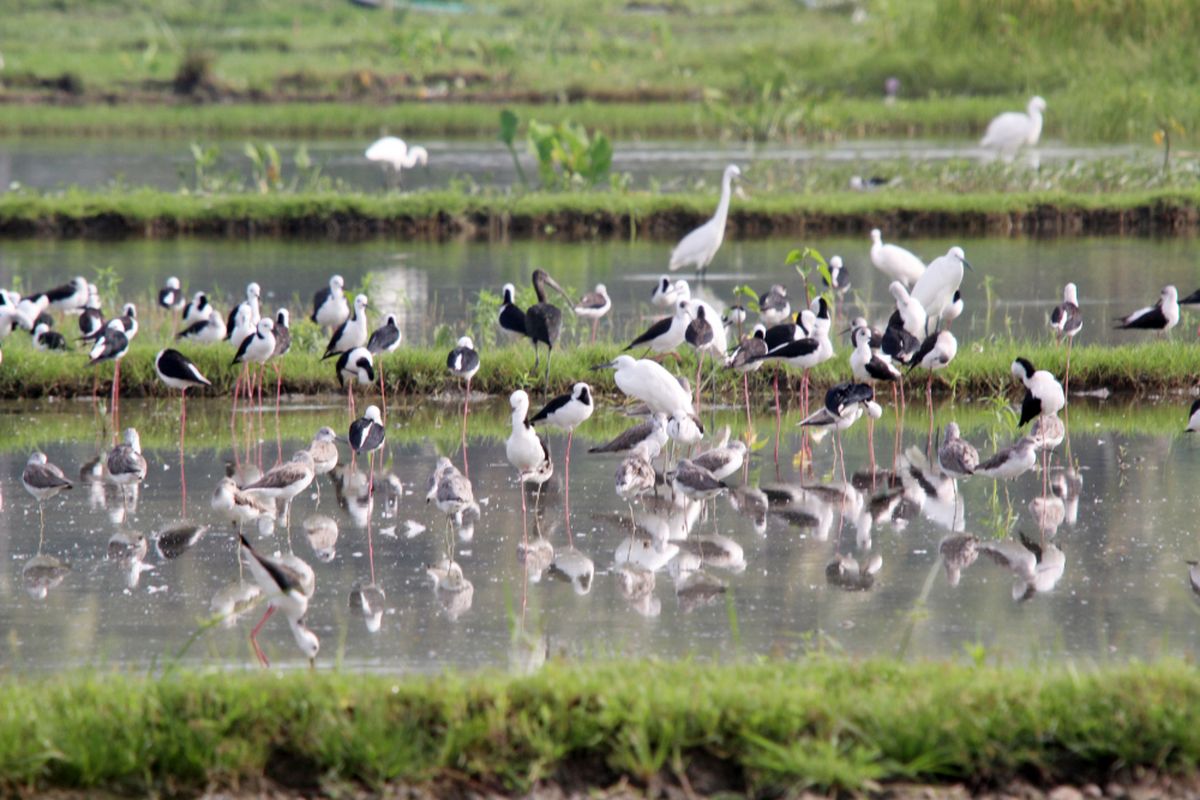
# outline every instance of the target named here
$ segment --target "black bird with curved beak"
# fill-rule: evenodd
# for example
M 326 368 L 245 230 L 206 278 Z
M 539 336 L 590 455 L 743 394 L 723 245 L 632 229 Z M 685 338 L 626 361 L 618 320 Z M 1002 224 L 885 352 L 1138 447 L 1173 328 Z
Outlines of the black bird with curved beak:
M 546 344 L 548 353 L 545 374 L 545 384 L 548 390 L 549 370 L 553 347 L 559 336 L 561 330 L 562 312 L 557 306 L 547 302 L 545 289 L 547 285 L 559 292 L 567 302 L 567 308 L 574 314 L 573 302 L 559 284 L 542 269 L 535 269 L 532 275 L 532 281 L 538 302 L 525 310 L 525 332 L 535 347 L 535 361 L 534 370 L 538 368 L 540 361 L 538 343 Z

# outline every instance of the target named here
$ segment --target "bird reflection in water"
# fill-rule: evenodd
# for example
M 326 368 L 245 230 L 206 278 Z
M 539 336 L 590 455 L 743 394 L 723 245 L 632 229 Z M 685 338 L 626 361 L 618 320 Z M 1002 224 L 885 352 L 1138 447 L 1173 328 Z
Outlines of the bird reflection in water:
M 304 520 L 303 526 L 309 545 L 318 561 L 325 563 L 331 563 L 336 556 L 336 551 L 339 533 L 338 524 L 333 518 L 322 514 L 312 514 Z
M 153 570 L 155 566 L 144 563 L 148 550 L 148 541 L 144 534 L 137 532 L 116 532 L 111 536 L 107 545 L 107 559 L 115 562 L 123 569 L 126 587 L 131 590 L 138 586 L 142 572 Z
M 451 621 L 455 621 L 472 607 L 474 586 L 464 575 L 460 564 L 445 557 L 437 562 L 426 566 L 426 573 L 432 579 L 434 593 L 444 612 Z
M 368 633 L 376 633 L 381 630 L 383 616 L 385 612 L 386 598 L 384 590 L 373 581 L 369 583 L 364 583 L 360 580 L 354 583 L 349 593 L 348 600 L 349 609 L 353 614 L 362 618 Z

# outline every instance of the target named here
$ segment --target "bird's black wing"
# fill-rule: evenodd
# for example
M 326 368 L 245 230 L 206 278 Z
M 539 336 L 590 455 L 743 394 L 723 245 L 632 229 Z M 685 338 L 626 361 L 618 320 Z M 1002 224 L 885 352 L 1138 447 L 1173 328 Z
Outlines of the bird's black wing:
M 207 319 L 202 321 L 196 322 L 178 333 L 175 339 L 185 339 L 193 337 L 200 334 L 208 325 Z
M 646 331 L 631 342 L 625 349 L 625 352 L 647 342 L 651 341 L 665 334 L 670 328 L 673 321 L 673 317 L 664 317 L 651 324 Z
M 915 368 L 933 351 L 936 346 L 938 338 L 938 332 L 927 336 L 909 362 L 908 369 L 909 373 Z
M 317 314 L 321 308 L 332 294 L 330 287 L 326 286 L 315 293 L 313 297 L 313 311 L 310 318 L 312 322 L 317 323 Z
M 568 404 L 572 399 L 572 394 L 568 393 L 553 398 L 529 420 L 532 424 L 544 420 Z
M 235 365 L 241 362 L 250 344 L 257 336 L 257 331 L 244 337 L 239 346 L 231 365 Z
M 341 351 L 337 349 L 341 339 L 348 325 L 353 318 L 353 314 L 338 326 L 331 338 L 322 359 L 323 360 L 338 354 Z
M 1200 304 L 1200 289 L 1198 289 L 1178 301 L 1180 305 L 1191 304 Z
M 1141 329 L 1160 330 L 1166 327 L 1167 321 L 1160 301 L 1144 313 L 1133 317 L 1126 317 L 1116 328 L 1121 329 Z
M 789 341 L 774 349 L 769 349 L 764 358 L 775 358 L 790 359 L 810 355 L 816 351 L 820 345 L 815 338 L 805 338 Z
M 512 303 L 507 303 L 501 309 L 499 316 L 499 324 L 505 330 L 522 335 L 526 335 L 526 329 L 525 312 Z
M 1034 396 L 1032 392 L 1027 389 L 1022 403 L 1020 420 L 1018 424 L 1019 428 L 1031 421 L 1041 414 L 1042 409 L 1042 405 L 1040 400 Z
M 400 333 L 397 327 L 390 325 L 386 325 L 372 332 L 366 346 L 372 354 L 380 354 L 388 350 L 399 338 Z

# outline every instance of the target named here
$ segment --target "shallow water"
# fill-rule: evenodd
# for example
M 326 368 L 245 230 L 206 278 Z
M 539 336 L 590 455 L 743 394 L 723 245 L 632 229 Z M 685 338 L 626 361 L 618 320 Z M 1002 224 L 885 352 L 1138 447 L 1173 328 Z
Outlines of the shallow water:
M 311 491 L 299 496 L 292 509 L 291 547 L 317 574 L 308 622 L 323 642 L 318 664 L 396 672 L 491 666 L 533 669 L 548 655 L 582 659 L 637 656 L 723 658 L 823 649 L 860 656 L 961 657 L 981 646 L 993 657 L 1017 663 L 1067 659 L 1086 662 L 1194 654 L 1200 619 L 1183 561 L 1200 555 L 1192 532 L 1200 504 L 1189 477 L 1200 467 L 1200 449 L 1178 435 L 1122 432 L 1154 410 L 1076 405 L 1070 471 L 1064 471 L 1065 447 L 1054 454 L 1046 500 L 1037 471 L 1002 486 L 977 477 L 952 485 L 922 464 L 927 430 L 924 408 L 910 407 L 900 446 L 903 479 L 895 490 L 819 492 L 813 486 L 840 487 L 830 439 L 812 443 L 810 465 L 795 456 L 801 444 L 790 415 L 775 465 L 772 417 L 756 419 L 760 446 L 747 470 L 728 479 L 743 503 L 759 488 L 772 493 L 765 515 L 735 510 L 727 495 L 703 509 L 661 501 L 635 510 L 640 559 L 656 569 L 653 588 L 636 601 L 623 595 L 616 561 L 629 532 L 629 509 L 613 493 L 612 476 L 619 457 L 587 455 L 586 447 L 626 424 L 611 410 L 601 409 L 576 435 L 571 468 L 571 527 L 576 556 L 569 557 L 561 487 L 565 436 L 549 433 L 556 474 L 527 523 L 530 537 L 540 532 L 566 570 L 590 558 L 595 573 L 586 585 L 556 578 L 520 561 L 523 514 L 503 448 L 507 404 L 495 400 L 472 408 L 468 463 L 482 511 L 470 537 L 456 537 L 457 561 L 473 587 L 471 597 L 435 594 L 424 565 L 445 555 L 444 519 L 424 501 L 424 483 L 439 452 L 460 460 L 458 405 L 390 410 L 388 448 L 375 474 L 377 493 L 368 518 L 361 484 L 320 477 L 320 504 Z M 189 403 L 185 508 L 182 502 L 175 402 L 125 402 L 120 423 L 140 428 L 151 468 L 134 506 L 122 504 L 114 486 L 82 485 L 47 502 L 41 547 L 36 505 L 19 484 L 26 453 L 37 444 L 73 478 L 96 453 L 102 435 L 86 402 L 3 407 L 9 438 L 0 457 L 0 558 L 0 664 L 10 671 L 43 672 L 93 665 L 145 668 L 179 659 L 187 665 L 253 667 L 247 636 L 263 609 L 253 609 L 228 627 L 210 623 L 213 594 L 239 580 L 231 529 L 209 508 L 209 494 L 230 459 L 269 466 L 307 442 L 307 434 L 277 440 L 274 415 L 239 417 L 233 434 L 227 405 L 213 400 Z M 996 548 L 1022 533 L 1066 559 L 1060 580 L 1043 571 L 1035 588 L 983 554 L 952 586 L 938 549 L 945 536 L 967 532 Z M 937 409 L 937 425 L 956 417 L 984 456 L 1013 435 L 1008 423 L 979 404 Z M 344 407 L 286 403 L 280 418 L 286 432 L 346 425 Z M 367 536 L 374 551 L 374 580 L 386 593 L 385 610 L 375 633 L 349 607 L 351 588 L 372 575 Z M 260 637 L 272 662 L 295 667 L 305 663 L 280 619 L 272 619 Z M 135 583 L 130 565 L 108 556 L 110 539 L 118 533 L 148 536 L 148 555 Z M 330 561 L 317 559 L 303 525 L 316 512 L 335 519 L 340 532 Z M 183 515 L 211 528 L 189 549 L 155 538 Z M 838 553 L 879 567 L 871 578 L 830 580 L 826 569 Z M 867 469 L 866 430 L 860 423 L 843 440 L 850 472 Z M 895 441 L 890 409 L 874 433 L 880 465 L 892 465 Z M 287 551 L 289 538 L 281 528 L 250 537 L 264 552 Z M 744 415 L 732 409 L 705 419 L 745 433 Z M 396 475 L 405 489 L 394 508 L 387 500 L 385 472 Z M 1033 502 L 1045 502 L 1052 523 L 1040 527 Z M 48 557 L 70 563 L 69 571 L 50 576 Z
M 612 172 L 629 176 L 633 187 L 645 187 L 655 183 L 670 188 L 685 188 L 709 172 L 711 186 L 727 163 L 809 166 L 861 162 L 867 172 L 872 162 L 901 160 L 934 161 L 985 156 L 973 141 L 910 140 L 852 140 L 830 144 L 796 145 L 668 141 L 624 141 L 616 143 Z M 0 138 L 0 192 L 14 183 L 37 189 L 54 189 L 72 186 L 92 188 L 117 184 L 175 189 L 194 185 L 194 166 L 189 139 L 160 139 L 40 137 L 36 138 Z M 420 142 L 429 150 L 430 166 L 404 171 L 403 184 L 406 189 L 446 188 L 457 181 L 502 188 L 518 184 L 518 176 L 509 153 L 497 140 L 437 140 Z M 356 140 L 322 140 L 305 145 L 314 163 L 322 167 L 321 174 L 358 190 L 383 190 L 389 186 L 380 168 L 366 161 L 363 153 L 369 142 Z M 1144 154 L 1146 149 L 1127 146 L 1071 146 L 1047 141 L 1037 151 L 1042 164 Z M 204 145 L 218 144 L 223 154 L 210 175 L 234 174 L 245 181 L 250 173 L 249 160 L 242 154 L 246 138 L 219 141 L 201 140 Z M 284 178 L 294 175 L 293 156 L 302 141 L 274 140 L 282 157 Z M 525 174 L 536 181 L 536 164 L 519 144 Z
M 498 294 L 505 281 L 524 289 L 534 267 L 542 267 L 578 293 L 605 282 L 615 307 L 599 328 L 602 335 L 628 341 L 662 313 L 648 302 L 653 283 L 664 271 L 671 244 L 653 241 L 568 243 L 532 241 L 482 243 L 373 241 L 353 244 L 313 241 L 183 239 L 121 242 L 20 240 L 0 242 L 0 286 L 10 286 L 18 279 L 25 288 L 41 289 L 79 274 L 94 278 L 99 268 L 113 268 L 121 278 L 118 296 L 147 298 L 170 274 L 180 277 L 187 292 L 205 289 L 223 310 L 251 277 L 262 285 L 267 308 L 290 303 L 294 313 L 309 313 L 310 297 L 336 270 L 351 288 L 369 279 L 375 318 L 394 310 L 399 316 L 408 342 L 433 342 L 439 324 L 457 331 L 467 327 L 478 341 L 488 342 L 494 327 L 490 312 L 476 321 L 473 307 L 481 288 Z M 1086 324 L 1076 343 L 1136 341 L 1147 334 L 1112 331 L 1110 319 L 1156 301 L 1160 285 L 1176 283 L 1182 295 L 1194 290 L 1200 246 L 1194 239 L 1037 239 L 907 239 L 902 242 L 925 260 L 943 253 L 953 244 L 961 244 L 974 267 L 961 285 L 968 309 L 954 327 L 962 342 L 993 335 L 1046 336 L 1045 320 L 1067 281 L 1077 282 Z M 733 302 L 733 287 L 745 283 L 762 292 L 772 282 L 784 282 L 795 296 L 803 287 L 793 268 L 783 266 L 789 250 L 803 244 L 829 255 L 842 254 L 854 284 L 840 313 L 846 318 L 860 312 L 882 325 L 890 312 L 886 278 L 869 264 L 869 238 L 865 238 L 821 237 L 800 242 L 790 239 L 727 241 L 715 260 L 702 294 L 718 307 Z

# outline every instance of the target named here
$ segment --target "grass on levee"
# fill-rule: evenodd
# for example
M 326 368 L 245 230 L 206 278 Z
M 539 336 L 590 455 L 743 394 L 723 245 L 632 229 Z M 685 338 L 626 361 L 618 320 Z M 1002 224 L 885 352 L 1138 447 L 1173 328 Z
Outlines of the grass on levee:
M 1086 345 L 1072 349 L 1070 388 L 1075 391 L 1103 389 L 1143 394 L 1191 388 L 1200 372 L 1200 342 L 1175 339 L 1114 346 Z M 89 368 L 85 351 L 44 352 L 34 349 L 28 335 L 18 333 L 6 339 L 0 377 L 0 398 L 91 397 L 94 374 L 100 377 L 101 392 L 111 387 L 112 365 Z M 1049 342 L 1021 342 L 1001 337 L 963 343 L 951 366 L 933 375 L 933 388 L 936 395 L 994 395 L 1017 391 L 1009 368 L 1017 356 L 1029 357 L 1037 367 L 1062 376 L 1066 365 L 1066 350 Z M 166 336 L 144 331 L 134 341 L 121 364 L 121 396 L 179 396 L 159 381 L 152 366 L 156 352 L 173 345 L 193 360 L 215 387 L 189 394 L 230 396 L 240 367 L 231 363 L 234 350 L 230 344 L 207 345 L 174 343 Z M 425 397 L 459 391 L 460 383 L 446 368 L 447 349 L 428 346 L 405 346 L 380 358 L 389 396 Z M 542 365 L 535 373 L 532 347 L 523 343 L 508 343 L 483 351 L 480 370 L 472 380 L 472 391 L 506 397 L 517 388 L 540 395 L 544 388 L 545 348 L 542 352 Z M 549 392 L 566 392 L 576 381 L 587 381 L 602 395 L 614 396 L 617 392 L 611 369 L 596 369 L 622 352 L 619 345 L 601 343 L 558 348 L 551 360 Z M 284 392 L 304 394 L 340 393 L 335 373 L 335 358 L 321 360 L 320 351 L 294 348 L 280 360 Z M 774 377 L 779 374 L 781 391 L 795 395 L 802 373 L 774 363 L 748 375 L 749 391 L 757 397 L 771 392 Z M 810 371 L 815 393 L 850 377 L 848 347 L 841 347 L 835 357 Z M 712 365 L 706 358 L 702 379 L 731 402 L 742 394 L 742 375 Z M 664 363 L 672 371 L 695 380 L 695 353 L 684 349 L 677 362 L 668 357 Z M 926 374 L 920 369 L 910 371 L 905 382 L 914 398 L 923 394 Z M 275 383 L 274 373 L 269 366 L 265 385 Z
M 1182 662 L 1102 666 L 1094 670 L 939 663 L 858 662 L 814 656 L 800 662 L 551 664 L 527 678 L 491 674 L 414 677 L 321 673 L 170 672 L 156 679 L 109 673 L 30 679 L 6 678 L 0 697 L 0 784 L 9 792 L 55 789 L 111 789 L 132 792 L 192 792 L 280 775 L 293 790 L 381 789 L 390 783 L 524 792 L 546 780 L 582 788 L 613 785 L 624 777 L 641 786 L 657 780 L 686 785 L 703 778 L 717 790 L 775 794 L 803 789 L 863 791 L 897 780 L 993 786 L 1020 776 L 1045 784 L 1107 780 L 1119 771 L 1190 772 L 1200 760 L 1200 673 Z
M 458 235 L 529 235 L 577 240 L 616 236 L 674 239 L 711 216 L 715 197 L 710 191 L 663 194 L 649 191 L 503 194 L 471 194 L 450 190 L 394 195 L 330 191 L 266 194 L 243 193 L 202 195 L 144 189 L 76 190 L 42 194 L 24 190 L 0 195 L 0 233 L 53 236 L 155 236 L 193 233 L 229 236 L 260 235 L 361 237 L 399 232 L 428 239 Z M 782 191 L 740 199 L 731 213 L 731 223 L 745 235 L 851 228 L 868 229 L 889 216 L 902 215 L 918 227 L 924 217 L 940 232 L 1020 229 L 1022 217 L 1044 221 L 1050 214 L 1066 220 L 1051 229 L 1085 229 L 1070 221 L 1076 217 L 1095 217 L 1085 230 L 1101 234 L 1149 224 L 1170 233 L 1195 225 L 1200 192 L 1194 188 L 1139 189 L 1121 192 L 981 190 L 964 194 L 930 189 L 925 191 L 809 194 Z M 1120 218 L 1129 211 L 1135 219 Z

